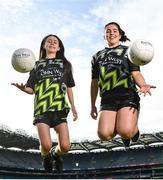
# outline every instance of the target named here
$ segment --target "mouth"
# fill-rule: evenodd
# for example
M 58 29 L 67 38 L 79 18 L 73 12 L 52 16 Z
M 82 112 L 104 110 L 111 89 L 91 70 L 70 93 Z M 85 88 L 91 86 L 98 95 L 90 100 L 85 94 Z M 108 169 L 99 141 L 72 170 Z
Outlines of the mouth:
M 110 36 L 109 39 L 113 40 L 113 39 L 117 38 L 114 36 Z
M 54 46 L 50 45 L 49 48 L 56 48 Z
M 52 46 L 49 46 L 49 49 L 54 50 L 56 50 L 56 47 Z

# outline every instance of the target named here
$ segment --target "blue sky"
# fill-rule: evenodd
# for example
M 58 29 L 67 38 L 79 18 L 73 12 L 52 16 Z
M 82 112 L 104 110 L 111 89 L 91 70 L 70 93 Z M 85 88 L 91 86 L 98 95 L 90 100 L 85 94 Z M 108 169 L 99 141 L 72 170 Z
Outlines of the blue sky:
M 163 16 L 163 0 L 84 0 L 0 0 L 0 37 L 1 41 L 0 46 L 0 56 L 1 62 L 0 71 L 1 93 L 1 115 L 0 124 L 7 125 L 13 130 L 22 129 L 31 134 L 36 133 L 36 128 L 32 125 L 33 115 L 33 97 L 22 92 L 9 84 L 12 82 L 26 82 L 29 73 L 24 74 L 16 72 L 11 65 L 11 57 L 14 50 L 22 47 L 31 49 L 35 54 L 36 58 L 38 58 L 40 43 L 44 36 L 51 33 L 59 36 L 64 43 L 66 56 L 71 62 L 73 66 L 76 85 L 74 89 L 75 102 L 79 115 L 79 120 L 73 123 L 71 113 L 68 118 L 68 122 L 72 139 L 97 139 L 96 131 L 98 123 L 90 118 L 90 103 L 91 59 L 92 55 L 107 45 L 103 38 L 103 28 L 105 24 L 111 21 L 115 21 L 119 23 L 131 40 L 142 38 L 148 40 L 153 44 L 155 51 L 155 55 L 153 61 L 149 64 L 140 68 L 147 82 L 157 86 L 157 89 L 152 90 L 153 96 L 141 97 L 141 110 L 139 120 L 140 131 L 144 133 L 163 131 L 163 116 L 162 112 L 163 104 L 163 94 L 162 71 L 163 63 L 162 59 L 163 23 L 161 19 Z M 99 107 L 99 98 L 98 101 L 97 107 Z

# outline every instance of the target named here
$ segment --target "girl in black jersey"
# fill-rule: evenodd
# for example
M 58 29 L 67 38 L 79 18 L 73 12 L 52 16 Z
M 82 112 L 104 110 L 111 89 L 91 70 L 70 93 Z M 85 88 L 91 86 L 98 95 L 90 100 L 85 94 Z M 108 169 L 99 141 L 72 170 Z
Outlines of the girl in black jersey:
M 55 35 L 48 35 L 42 40 L 40 48 L 40 54 L 39 61 L 37 61 L 34 68 L 30 73 L 27 83 L 25 84 L 11 83 L 15 86 L 21 90 L 29 94 L 35 94 L 34 105 L 34 120 L 33 124 L 37 127 L 40 144 L 41 155 L 43 159 L 43 165 L 46 171 L 51 172 L 53 168 L 53 160 L 55 160 L 55 167 L 57 171 L 61 171 L 63 166 L 60 156 L 69 151 L 71 145 L 70 143 L 69 132 L 66 119 L 70 109 L 65 97 L 66 92 L 71 106 L 71 110 L 74 117 L 74 122 L 78 116 L 75 108 L 72 87 L 75 86 L 74 80 L 72 75 L 72 71 L 70 62 L 65 58 L 64 53 L 64 47 L 62 41 Z M 50 132 L 50 128 L 54 128 L 56 132 L 58 139 L 58 145 L 54 148 L 52 148 L 52 142 Z
M 98 135 L 101 140 L 109 140 L 118 134 L 122 137 L 122 140 L 125 146 L 129 147 L 131 141 L 136 142 L 139 137 L 138 123 L 139 107 L 139 100 L 140 102 L 139 94 L 144 94 L 144 97 L 147 93 L 151 95 L 150 89 L 156 87 L 146 83 L 144 78 L 140 71 L 140 67 L 135 65 L 130 62 L 127 56 L 127 51 L 128 47 L 119 43 L 129 40 L 117 22 L 110 22 L 105 27 L 105 39 L 108 43 L 108 47 L 103 49 L 99 51 L 93 56 L 92 63 L 92 70 L 91 93 L 91 115 L 93 119 L 96 119 L 98 115 L 96 105 L 96 100 L 99 88 L 100 92 L 101 102 L 98 129 Z M 137 91 L 137 85 L 140 88 Z

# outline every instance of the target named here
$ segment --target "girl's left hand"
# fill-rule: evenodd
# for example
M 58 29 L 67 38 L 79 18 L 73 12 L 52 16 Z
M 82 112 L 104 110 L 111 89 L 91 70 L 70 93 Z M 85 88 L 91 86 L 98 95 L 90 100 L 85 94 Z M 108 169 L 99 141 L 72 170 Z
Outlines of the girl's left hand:
M 140 95 L 143 94 L 144 94 L 145 97 L 147 93 L 150 95 L 152 95 L 150 91 L 151 88 L 156 88 L 156 86 L 150 85 L 148 84 L 144 84 L 146 85 L 142 85 L 139 91 Z
M 74 116 L 73 121 L 76 121 L 78 117 L 78 114 L 74 105 L 73 107 L 72 105 L 71 109 L 73 116 Z

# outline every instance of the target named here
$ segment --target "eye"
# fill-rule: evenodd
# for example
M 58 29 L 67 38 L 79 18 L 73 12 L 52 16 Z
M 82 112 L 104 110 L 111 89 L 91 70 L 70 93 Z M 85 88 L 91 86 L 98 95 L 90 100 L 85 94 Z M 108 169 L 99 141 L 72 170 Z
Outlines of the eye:
M 110 33 L 112 31 L 108 30 L 107 29 L 106 33 Z
M 51 42 L 50 38 L 49 40 L 47 40 L 48 43 L 52 43 Z

